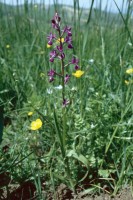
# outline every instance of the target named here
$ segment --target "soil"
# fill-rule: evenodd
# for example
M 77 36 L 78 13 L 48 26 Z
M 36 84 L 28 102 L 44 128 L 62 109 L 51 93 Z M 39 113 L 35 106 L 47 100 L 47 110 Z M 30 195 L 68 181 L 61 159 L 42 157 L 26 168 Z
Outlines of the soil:
M 95 194 L 89 195 L 85 195 L 84 193 L 84 189 L 83 191 L 79 190 L 77 190 L 77 195 L 73 194 L 73 192 L 64 184 L 60 184 L 57 188 L 56 192 L 54 195 L 50 193 L 47 194 L 47 191 L 45 191 L 45 187 L 42 187 L 42 193 L 43 197 L 40 199 L 49 200 L 94 200 L 133 200 L 133 192 L 131 188 L 129 187 L 124 188 L 114 197 L 110 196 L 112 195 L 107 194 L 106 189 L 104 191 L 106 192 L 99 194 L 101 195 L 93 195 Z M 39 200 L 38 196 L 37 195 L 36 188 L 33 182 L 29 180 L 30 181 L 26 181 L 20 184 L 13 184 L 11 181 L 10 174 L 8 173 L 1 173 L 0 176 L 0 200 Z M 43 183 L 42 181 L 42 186 L 45 185 L 44 181 Z
M 44 198 L 42 197 L 42 199 L 47 200 L 87 200 L 133 200 L 132 191 L 131 193 L 131 188 L 127 187 L 127 188 L 121 190 L 115 197 L 111 197 L 111 196 L 105 193 L 106 194 L 94 195 L 83 195 L 83 193 L 81 192 L 76 195 L 73 194 L 71 190 L 70 190 L 63 184 L 61 184 L 57 189 L 56 195 L 55 199 L 52 194 L 47 195 L 45 191 L 44 192 Z M 39 200 L 38 196 L 36 195 L 36 191 L 35 186 L 31 181 L 27 181 L 20 186 L 21 185 L 13 185 L 13 184 L 8 186 L 8 190 L 4 188 L 0 189 L 0 200 Z
M 61 200 L 133 200 L 133 195 L 130 187 L 128 187 L 124 189 L 121 190 L 115 197 L 111 197 L 111 196 L 105 193 L 101 193 L 100 195 L 86 195 L 85 197 L 81 191 L 79 194 L 75 195 L 69 194 L 69 190 L 65 186 L 64 184 L 61 184 L 58 189 L 57 191 L 58 193 L 58 198 L 56 199 Z
M 101 194 L 100 196 L 96 196 L 92 197 L 88 196 L 84 198 L 78 198 L 75 200 L 82 200 L 80 199 L 87 200 L 133 200 L 133 197 L 131 193 L 131 191 L 129 188 L 127 189 L 120 190 L 122 191 L 117 195 L 114 197 L 112 197 L 106 194 Z

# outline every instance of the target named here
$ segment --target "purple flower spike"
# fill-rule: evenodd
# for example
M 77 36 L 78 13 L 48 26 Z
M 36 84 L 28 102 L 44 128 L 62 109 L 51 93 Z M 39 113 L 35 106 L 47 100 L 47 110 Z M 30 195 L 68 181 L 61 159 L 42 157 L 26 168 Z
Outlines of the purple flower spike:
M 70 103 L 69 100 L 65 99 L 63 99 L 63 107 L 65 107 Z
M 64 77 L 64 82 L 65 84 L 69 81 L 70 77 L 70 75 L 66 74 L 65 79 Z
M 54 69 L 54 68 L 49 70 L 47 75 L 48 75 L 49 82 L 53 82 L 58 77 L 60 77 L 62 81 L 63 81 L 61 86 L 62 92 L 62 106 L 65 109 L 66 106 L 72 102 L 68 99 L 66 99 L 66 94 L 65 89 L 66 85 L 69 81 L 71 76 L 68 74 L 66 67 L 72 64 L 74 67 L 75 73 L 71 73 L 76 77 L 81 77 L 84 72 L 80 70 L 79 64 L 79 60 L 73 55 L 69 60 L 66 64 L 65 60 L 66 55 L 65 53 L 69 49 L 72 49 L 73 47 L 72 34 L 71 27 L 69 26 L 65 26 L 62 30 L 61 27 L 61 19 L 57 12 L 56 12 L 54 16 L 51 21 L 53 27 L 57 33 L 58 34 L 54 34 L 50 33 L 47 37 L 48 42 L 47 45 L 48 48 L 52 46 L 52 45 L 54 46 L 52 51 L 49 54 L 49 61 L 53 63 L 56 57 L 58 61 L 60 60 L 61 65 L 60 72 L 56 72 Z

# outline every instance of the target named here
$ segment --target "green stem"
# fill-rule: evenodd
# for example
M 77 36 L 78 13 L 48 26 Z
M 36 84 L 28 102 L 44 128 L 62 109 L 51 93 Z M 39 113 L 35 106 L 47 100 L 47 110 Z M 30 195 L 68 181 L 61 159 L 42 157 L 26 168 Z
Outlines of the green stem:
M 68 159 L 68 157 L 66 157 L 66 136 L 67 138 L 66 131 L 66 121 L 67 123 L 66 116 L 66 112 L 65 107 L 62 107 L 62 116 L 63 126 L 63 130 L 61 136 L 61 146 L 62 156 L 64 160 L 65 170 L 65 172 L 67 176 L 68 180 L 70 184 L 70 186 L 73 190 L 75 193 L 74 184 L 71 177 L 70 169 Z M 65 67 L 64 61 L 65 60 L 61 59 L 61 68 L 62 84 L 62 101 L 66 100 L 65 99 L 65 69 L 64 71 Z M 60 30 L 59 30 L 60 46 L 62 46 L 63 45 L 61 40 L 62 36 Z
M 64 67 L 65 69 L 64 65 L 65 67 L 64 61 L 65 60 L 61 59 L 61 68 L 62 82 L 62 101 L 66 100 L 65 99 L 65 83 L 64 82 L 65 78 L 65 74 Z M 63 120 L 62 118 L 63 122 L 63 133 L 62 137 L 63 147 L 65 150 L 66 133 L 66 116 L 65 109 L 66 108 L 62 107 L 62 112 Z M 59 31 L 60 45 L 61 47 L 63 45 L 61 39 L 62 38 L 60 30 Z

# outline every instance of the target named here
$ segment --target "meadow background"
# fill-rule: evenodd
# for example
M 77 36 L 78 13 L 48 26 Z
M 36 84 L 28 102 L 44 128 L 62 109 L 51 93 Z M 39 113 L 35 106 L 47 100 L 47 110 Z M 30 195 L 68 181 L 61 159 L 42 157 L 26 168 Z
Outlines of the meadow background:
M 15 184 L 20 185 L 27 181 L 31 181 L 35 185 L 36 194 L 38 199 L 48 199 L 48 194 L 52 194 L 56 200 L 56 188 L 62 183 L 72 190 L 79 188 L 84 194 L 106 192 L 115 195 L 121 187 L 128 185 L 132 187 L 133 181 L 133 73 L 126 73 L 127 69 L 133 68 L 133 61 L 132 57 L 133 47 L 133 34 L 132 3 L 128 2 L 128 8 L 126 13 L 122 13 L 118 6 L 118 13 L 111 13 L 106 10 L 102 11 L 99 4 L 99 8 L 93 8 L 93 1 L 90 9 L 80 8 L 78 0 L 72 6 L 68 6 L 55 4 L 48 6 L 41 4 L 28 3 L 26 0 L 24 5 L 19 5 L 13 6 L 0 3 L 0 135 L 1 140 L 0 149 L 0 172 L 1 180 L 0 185 L 1 189 L 5 188 L 9 196 L 9 188 L 11 184 Z M 59 62 L 49 63 L 49 56 L 50 48 L 47 48 L 47 35 L 52 31 L 51 26 L 51 20 L 55 13 L 57 10 L 62 20 L 62 26 L 69 25 L 72 27 L 73 41 L 74 48 L 71 53 L 79 58 L 81 68 L 85 73 L 81 78 L 77 79 L 73 76 L 66 88 L 66 92 L 71 100 L 71 104 L 66 109 L 66 134 L 65 157 L 67 157 L 71 178 L 73 182 L 74 188 L 71 187 L 70 181 L 65 172 L 65 163 L 62 157 L 58 134 L 63 128 L 62 119 L 61 91 L 59 86 L 62 85 L 59 78 L 53 83 L 49 83 L 47 72 L 52 68 L 58 69 L 60 65 Z M 43 125 L 37 132 L 30 130 L 30 123 L 38 118 L 42 119 Z M 72 74 L 74 68 L 70 67 L 68 72 Z M 11 181 L 4 182 L 2 178 L 6 178 Z M 29 112 L 33 112 L 32 116 L 28 116 Z

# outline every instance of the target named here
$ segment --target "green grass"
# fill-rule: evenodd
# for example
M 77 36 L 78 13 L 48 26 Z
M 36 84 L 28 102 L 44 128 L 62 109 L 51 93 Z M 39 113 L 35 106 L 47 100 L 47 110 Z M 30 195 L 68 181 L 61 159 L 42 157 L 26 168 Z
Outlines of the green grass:
M 76 188 L 79 186 L 84 188 L 84 183 L 89 180 L 95 192 L 103 192 L 98 188 L 103 188 L 105 184 L 109 186 L 111 194 L 116 194 L 123 185 L 132 185 L 133 168 L 132 155 L 133 147 L 132 143 L 133 139 L 133 84 L 125 84 L 125 80 L 129 81 L 133 81 L 133 74 L 127 74 L 126 70 L 133 67 L 132 55 L 133 43 L 131 7 L 130 3 L 126 14 L 123 14 L 118 7 L 118 14 L 109 13 L 98 9 L 93 9 L 93 3 L 91 10 L 79 8 L 77 1 L 75 1 L 74 6 L 65 9 L 55 3 L 53 6 L 47 8 L 43 4 L 35 7 L 34 3 L 22 6 L 10 6 L 0 3 L 0 10 L 0 88 L 0 128 L 1 134 L 3 127 L 3 107 L 4 109 L 4 122 L 3 139 L 0 149 L 0 173 L 9 172 L 12 178 L 14 183 L 21 183 L 26 180 L 32 180 L 36 187 L 40 200 L 42 197 L 42 190 L 41 183 L 45 178 L 46 190 L 46 197 L 49 192 L 53 193 L 56 200 L 56 189 L 59 184 L 64 183 L 69 187 L 70 179 L 66 173 L 66 159 L 68 162 L 72 182 Z M 62 94 L 61 90 L 54 88 L 62 83 L 58 79 L 53 83 L 49 83 L 47 73 L 53 67 L 58 70 L 60 66 L 59 62 L 49 63 L 49 49 L 47 49 L 47 35 L 52 31 L 51 26 L 51 20 L 55 12 L 55 8 L 60 13 L 63 25 L 72 25 L 73 40 L 74 48 L 71 53 L 77 56 L 80 60 L 81 69 L 86 73 L 79 79 L 72 77 L 66 88 L 66 94 L 71 98 L 71 104 L 66 110 L 65 122 L 66 120 L 64 140 L 65 158 L 63 161 L 60 145 L 63 129 L 62 106 L 61 107 Z M 30 131 L 30 123 L 39 117 L 43 122 L 42 128 L 37 131 Z M 2 152 L 6 144 L 8 147 L 8 152 Z M 30 110 L 34 112 L 30 118 L 27 114 Z M 89 185 L 84 192 L 91 191 Z M 67 70 L 72 73 L 73 67 Z M 53 91 L 49 95 L 49 91 Z M 99 181 L 102 177 L 103 181 Z

